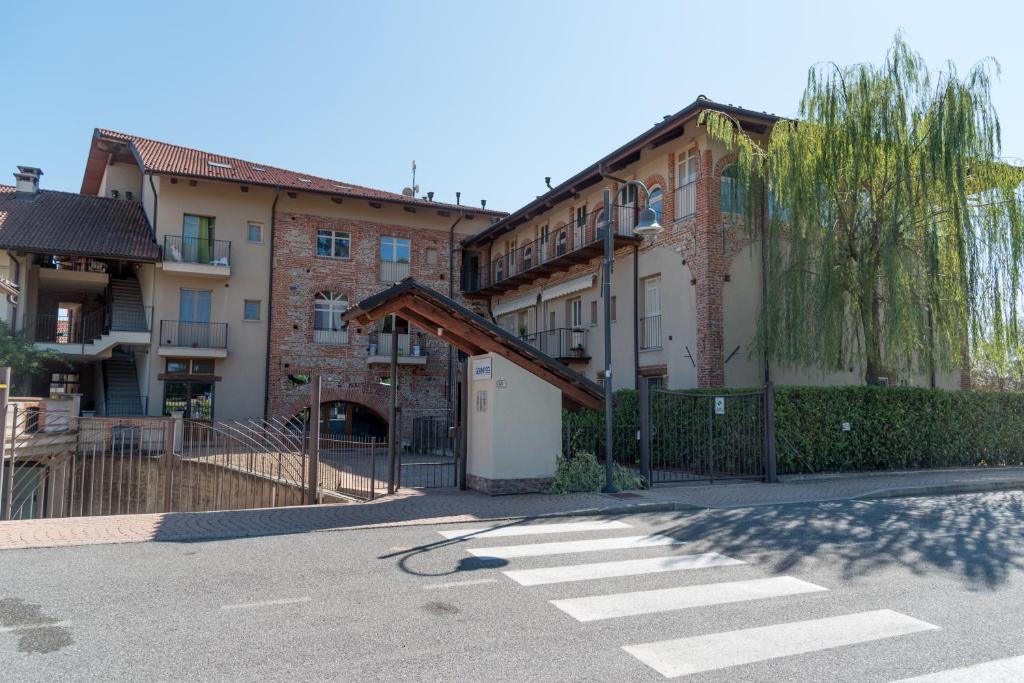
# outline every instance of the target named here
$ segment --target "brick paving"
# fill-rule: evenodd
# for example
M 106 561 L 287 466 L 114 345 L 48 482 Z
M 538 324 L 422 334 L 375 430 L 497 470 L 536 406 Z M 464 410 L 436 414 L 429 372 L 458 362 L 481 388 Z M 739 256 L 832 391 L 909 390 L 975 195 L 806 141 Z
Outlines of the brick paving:
M 1024 487 L 1024 468 L 987 469 L 786 478 L 784 482 L 772 485 L 748 482 L 704 483 L 657 487 L 651 490 L 610 496 L 596 493 L 561 495 L 531 494 L 492 497 L 478 493 L 443 489 L 421 490 L 410 489 L 366 503 L 198 513 L 164 513 L 0 522 L 0 550 L 9 549 L 155 541 L 181 542 L 384 526 L 471 522 L 488 519 L 503 519 L 600 512 L 611 514 L 647 510 L 721 508 L 854 499 L 874 496 L 949 493 L 961 491 Z

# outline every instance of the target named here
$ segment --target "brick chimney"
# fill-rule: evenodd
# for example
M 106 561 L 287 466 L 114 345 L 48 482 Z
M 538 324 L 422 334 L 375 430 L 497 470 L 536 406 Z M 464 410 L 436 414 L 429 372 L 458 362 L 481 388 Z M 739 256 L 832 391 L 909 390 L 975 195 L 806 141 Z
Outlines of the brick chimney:
M 18 165 L 18 172 L 14 173 L 16 181 L 16 198 L 29 200 L 33 199 L 38 195 L 40 176 L 44 174 L 40 168 Z

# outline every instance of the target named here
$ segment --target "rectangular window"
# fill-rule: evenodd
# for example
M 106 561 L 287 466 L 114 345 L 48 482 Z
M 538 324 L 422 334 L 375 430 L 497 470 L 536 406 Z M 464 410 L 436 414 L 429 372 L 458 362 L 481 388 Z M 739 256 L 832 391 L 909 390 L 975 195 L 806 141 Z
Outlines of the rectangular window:
M 590 325 L 595 327 L 598 323 L 598 304 L 597 300 L 592 300 L 590 303 Z
M 247 222 L 247 241 L 254 243 L 263 243 L 263 223 L 251 221 Z
M 261 302 L 258 300 L 245 300 L 244 307 L 243 320 L 250 321 L 256 321 L 260 320 L 261 308 Z
M 381 237 L 380 252 L 381 265 L 380 280 L 386 283 L 397 283 L 409 277 L 411 244 L 409 239 L 391 237 Z
M 579 297 L 569 300 L 568 305 L 569 310 L 568 311 L 569 325 L 573 328 L 578 328 L 582 326 L 582 301 Z
M 181 374 L 210 375 L 214 374 L 214 360 L 210 359 L 194 359 L 181 358 L 177 359 L 167 359 L 165 366 L 167 374 Z
M 167 359 L 165 367 L 168 374 L 181 374 L 190 372 L 189 363 L 188 359 Z
M 349 258 L 350 252 L 350 234 L 346 232 L 335 231 L 331 230 L 318 230 L 317 235 L 317 256 L 321 257 L 336 258 Z

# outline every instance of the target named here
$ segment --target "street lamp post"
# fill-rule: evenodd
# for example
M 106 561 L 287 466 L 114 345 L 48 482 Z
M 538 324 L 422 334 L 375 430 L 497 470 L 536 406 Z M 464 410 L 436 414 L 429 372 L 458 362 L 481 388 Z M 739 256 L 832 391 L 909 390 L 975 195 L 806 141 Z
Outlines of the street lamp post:
M 604 201 L 604 214 L 598 226 L 604 228 L 604 258 L 602 270 L 602 289 L 604 316 L 604 386 L 605 430 L 605 468 L 606 482 L 602 492 L 607 493 L 614 493 L 618 490 L 614 484 L 613 433 L 613 403 L 611 333 L 611 278 L 614 262 L 614 222 L 612 216 L 612 197 L 610 188 L 605 188 L 603 197 Z M 644 208 L 633 231 L 638 236 L 658 235 L 663 229 L 658 223 L 656 214 L 649 206 L 650 193 L 645 184 L 637 180 L 624 180 L 605 173 L 599 169 L 602 176 L 626 185 L 632 185 L 642 190 L 644 194 Z

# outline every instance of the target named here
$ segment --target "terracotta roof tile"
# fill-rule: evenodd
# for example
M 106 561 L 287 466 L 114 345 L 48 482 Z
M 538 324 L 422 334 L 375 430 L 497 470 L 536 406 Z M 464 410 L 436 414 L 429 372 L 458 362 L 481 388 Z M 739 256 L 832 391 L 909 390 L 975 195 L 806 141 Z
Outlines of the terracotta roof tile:
M 458 210 L 494 216 L 505 216 L 502 212 L 426 200 L 289 170 L 153 140 L 130 134 L 98 128 L 94 134 L 98 138 L 128 143 L 147 170 L 157 173 L 230 181 L 246 184 L 280 187 L 298 191 L 309 191 L 345 197 L 351 197 L 447 210 Z
M 143 261 L 159 260 L 160 250 L 153 237 L 140 202 L 47 190 L 42 190 L 32 199 L 18 199 L 14 187 L 0 184 L 0 248 L 32 252 L 118 258 Z

